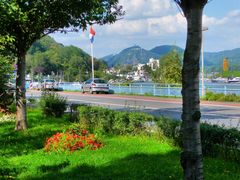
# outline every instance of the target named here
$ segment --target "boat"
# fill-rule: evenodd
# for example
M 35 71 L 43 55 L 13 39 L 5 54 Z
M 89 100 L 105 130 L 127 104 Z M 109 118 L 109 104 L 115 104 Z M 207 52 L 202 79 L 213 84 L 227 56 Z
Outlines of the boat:
M 240 83 L 240 77 L 236 77 L 234 78 L 230 79 L 229 78 L 228 83 Z
M 216 83 L 227 83 L 228 81 L 228 79 L 227 78 L 217 77 L 219 78 L 211 79 L 211 82 Z

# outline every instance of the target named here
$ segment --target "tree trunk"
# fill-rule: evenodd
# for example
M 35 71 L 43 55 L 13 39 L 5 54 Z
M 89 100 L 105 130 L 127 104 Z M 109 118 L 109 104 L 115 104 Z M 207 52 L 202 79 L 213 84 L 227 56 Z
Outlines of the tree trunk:
M 26 57 L 26 53 L 21 53 L 18 55 L 17 64 L 17 68 L 16 87 L 16 100 L 17 112 L 17 116 L 15 130 L 22 130 L 27 129 L 27 125 L 26 106 L 26 97 L 25 78 L 26 62 L 25 55 Z
M 200 120 L 201 114 L 200 110 L 199 87 L 199 64 L 201 47 L 202 35 L 202 15 L 203 7 L 199 7 L 195 8 L 189 8 L 187 12 L 185 10 L 185 14 L 187 21 L 187 37 L 186 48 L 184 54 L 183 66 L 182 73 L 182 93 L 183 103 L 182 122 L 183 144 L 183 151 L 181 155 L 181 164 L 183 168 L 184 172 L 184 179 L 189 180 L 203 179 L 203 167 L 202 154 L 200 132 Z

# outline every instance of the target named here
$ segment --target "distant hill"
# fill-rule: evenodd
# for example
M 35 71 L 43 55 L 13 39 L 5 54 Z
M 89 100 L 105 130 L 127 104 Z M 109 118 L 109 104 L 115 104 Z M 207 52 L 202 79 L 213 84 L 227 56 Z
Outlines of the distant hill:
M 115 55 L 109 55 L 102 58 L 101 59 L 107 62 L 108 66 L 110 66 L 111 67 L 116 65 L 135 64 L 141 63 L 146 64 L 149 60 L 150 58 L 154 58 L 159 59 L 164 55 L 168 53 L 173 50 L 175 50 L 181 54 L 182 54 L 184 50 L 181 48 L 177 46 L 173 46 L 169 45 L 158 46 L 150 50 L 147 50 L 135 45 L 135 46 L 130 47 L 123 50 L 119 53 Z
M 152 52 L 158 54 L 160 57 L 165 55 L 170 52 L 170 51 L 175 50 L 180 53 L 182 54 L 184 51 L 185 50 L 177 46 L 169 45 L 161 45 L 163 46 L 158 46 L 150 50 L 150 52 Z
M 41 39 L 33 43 L 33 44 L 29 50 L 26 57 L 27 73 L 35 75 L 35 77 L 52 75 L 53 76 L 55 75 L 62 80 L 69 81 L 83 81 L 90 77 L 91 67 L 91 57 L 85 52 L 81 49 L 77 47 L 73 46 L 63 46 L 62 44 L 58 43 L 52 38 L 50 36 L 46 36 Z M 106 68 L 107 66 L 105 62 L 95 59 L 95 71 L 101 70 Z
M 110 55 L 105 56 L 100 59 L 104 60 L 106 62 L 112 61 L 111 60 L 114 56 L 114 54 L 110 54 Z
M 119 53 L 115 55 L 107 56 L 100 58 L 107 62 L 108 66 L 122 65 L 127 64 L 131 64 L 146 63 L 151 58 L 159 58 L 159 55 L 155 53 L 144 49 L 139 46 L 133 46 L 123 50 Z
M 223 60 L 225 57 L 228 58 L 230 71 L 231 70 L 240 70 L 240 48 L 236 48 L 236 49 L 220 51 L 221 52 L 208 52 L 204 53 L 204 57 L 205 65 L 210 69 L 215 70 L 213 69 L 220 70 L 222 69 Z
M 118 65 L 131 64 L 146 63 L 148 62 L 150 58 L 155 58 L 160 59 L 160 58 L 173 50 L 175 50 L 181 54 L 182 56 L 185 50 L 177 46 L 169 45 L 160 45 L 162 46 L 157 46 L 149 50 L 144 49 L 139 46 L 134 46 L 127 48 L 123 50 L 119 53 L 115 55 L 112 55 L 106 56 L 102 58 L 101 59 L 107 62 L 108 66 L 114 66 L 120 64 Z M 214 70 L 218 71 L 221 70 L 224 57 L 228 57 L 230 70 L 240 70 L 240 48 L 236 48 L 236 49 L 217 52 L 205 52 L 204 55 L 204 61 L 206 68 L 210 71 L 214 71 Z

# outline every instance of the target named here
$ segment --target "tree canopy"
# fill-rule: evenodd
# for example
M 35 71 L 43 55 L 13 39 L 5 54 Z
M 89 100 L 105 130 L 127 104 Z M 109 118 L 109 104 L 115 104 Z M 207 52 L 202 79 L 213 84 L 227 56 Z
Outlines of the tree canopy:
M 160 64 L 159 69 L 158 67 L 156 71 L 153 71 L 153 80 L 157 82 L 166 83 L 170 83 L 174 84 L 177 83 L 177 84 L 181 83 L 182 77 L 181 71 L 182 67 L 182 61 L 179 54 L 174 50 L 164 56 L 160 59 Z
M 118 0 L 96 0 L 92 1 L 86 0 L 63 0 L 37 0 L 2 0 L 0 3 L 1 18 L 0 25 L 1 29 L 0 34 L 1 36 L 5 35 L 5 36 L 9 35 L 15 39 L 13 46 L 8 46 L 13 52 L 17 53 L 18 49 L 23 49 L 20 51 L 27 51 L 34 41 L 40 38 L 42 35 L 52 33 L 56 31 L 64 32 L 73 31 L 78 31 L 79 28 L 86 29 L 88 24 L 98 24 L 113 23 L 117 18 L 119 16 L 123 15 L 122 7 L 117 5 Z M 19 47 L 21 44 L 21 48 Z
M 118 6 L 118 0 L 91 0 L 93 1 L 85 0 L 42 0 L 0 0 L 0 37 L 9 37 L 13 38 L 13 42 L 4 44 L 0 41 L 1 46 L 2 46 L 17 57 L 17 63 L 16 94 L 17 113 L 16 130 L 27 129 L 26 104 L 25 73 L 26 67 L 26 54 L 28 50 L 35 41 L 48 34 L 58 31 L 65 33 L 69 31 L 77 31 L 80 29 L 86 29 L 87 25 L 112 23 L 116 21 L 118 17 L 123 16 L 122 6 Z
M 72 46 L 64 46 L 61 44 L 57 43 L 54 39 L 49 36 L 46 36 L 33 43 L 28 52 L 26 57 L 27 73 L 32 75 L 34 79 L 38 79 L 40 75 L 41 76 L 51 75 L 57 78 L 56 80 L 69 81 L 84 81 L 90 77 L 91 67 L 91 57 L 85 52 L 79 48 Z M 104 71 L 107 67 L 106 63 L 103 61 L 95 59 L 94 66 L 96 74 L 96 77 L 101 77 L 105 76 Z

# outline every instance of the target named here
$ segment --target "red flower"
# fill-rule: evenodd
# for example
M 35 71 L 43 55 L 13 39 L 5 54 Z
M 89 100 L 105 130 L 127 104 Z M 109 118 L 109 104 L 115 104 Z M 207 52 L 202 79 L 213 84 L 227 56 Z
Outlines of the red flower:
M 45 145 L 44 147 L 45 151 L 49 152 L 52 151 L 59 152 L 68 151 L 73 152 L 76 150 L 82 149 L 87 147 L 90 149 L 95 150 L 102 147 L 102 144 L 98 142 L 97 141 L 94 136 L 94 134 L 89 134 L 87 130 L 85 129 L 81 131 L 79 129 L 78 131 L 72 130 L 67 131 L 64 133 L 57 133 L 51 137 L 46 139 Z M 78 134 L 80 133 L 81 135 Z
M 85 129 L 82 131 L 82 135 L 85 136 L 86 135 L 88 131 Z

